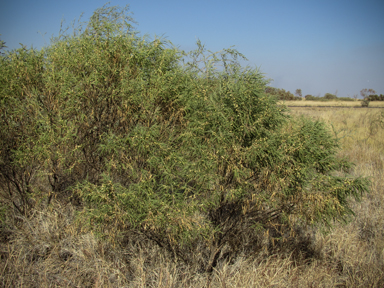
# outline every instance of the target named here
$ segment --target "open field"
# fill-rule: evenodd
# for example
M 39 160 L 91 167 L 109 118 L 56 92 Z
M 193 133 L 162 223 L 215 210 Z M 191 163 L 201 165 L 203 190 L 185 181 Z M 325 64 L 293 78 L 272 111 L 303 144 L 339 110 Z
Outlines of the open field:
M 308 237 L 297 240 L 301 247 L 298 254 L 293 249 L 288 253 L 275 251 L 259 253 L 256 257 L 241 256 L 226 263 L 221 263 L 210 275 L 203 272 L 197 267 L 189 267 L 171 259 L 158 248 L 144 241 L 132 241 L 138 236 L 130 235 L 118 243 L 112 243 L 98 238 L 76 215 L 75 207 L 70 204 L 64 205 L 54 201 L 53 205 L 37 210 L 21 224 L 17 225 L 18 219 L 13 219 L 13 229 L 7 230 L 8 225 L 3 223 L 0 248 L 0 282 L 2 287 L 384 287 L 384 182 L 384 138 L 383 115 L 379 109 L 350 109 L 336 110 L 320 108 L 292 108 L 289 113 L 293 115 L 304 115 L 325 121 L 343 146 L 340 155 L 348 157 L 356 163 L 353 174 L 372 177 L 371 193 L 352 205 L 357 216 L 345 225 L 335 224 L 333 230 L 323 233 L 317 230 L 308 230 Z
M 279 101 L 279 104 L 283 104 L 289 106 L 308 106 L 315 107 L 322 106 L 343 107 L 361 107 L 361 101 L 310 101 L 305 100 L 301 101 Z M 377 107 L 384 108 L 384 101 L 372 101 L 369 103 L 369 107 Z

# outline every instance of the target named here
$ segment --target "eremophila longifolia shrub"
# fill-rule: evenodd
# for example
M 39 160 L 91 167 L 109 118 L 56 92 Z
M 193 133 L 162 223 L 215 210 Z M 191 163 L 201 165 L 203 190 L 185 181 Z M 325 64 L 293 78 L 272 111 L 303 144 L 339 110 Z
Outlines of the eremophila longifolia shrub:
M 333 219 L 343 219 L 351 213 L 347 200 L 350 195 L 356 198 L 367 189 L 367 179 L 348 176 L 349 162 L 336 156 L 338 149 L 337 141 L 322 123 L 303 118 L 288 118 L 275 99 L 265 94 L 267 81 L 257 69 L 241 66 L 238 60 L 244 57 L 233 48 L 209 54 L 199 41 L 197 50 L 185 54 L 161 39 L 150 40 L 136 36 L 128 23 L 125 12 L 113 7 L 104 7 L 95 11 L 85 30 L 76 30 L 73 35 L 64 34 L 40 52 L 22 49 L 11 52 L 1 59 L 1 173 L 3 198 L 12 201 L 33 197 L 37 190 L 25 177 L 44 177 L 51 186 L 49 191 L 61 195 L 76 195 L 84 205 L 84 214 L 99 232 L 114 239 L 119 233 L 136 232 L 162 247 L 176 258 L 189 263 L 196 262 L 210 272 L 223 255 L 233 255 L 245 249 L 253 249 L 264 232 L 273 227 L 277 237 L 290 237 L 283 231 L 291 225 L 326 223 Z M 202 257 L 196 260 L 196 248 Z

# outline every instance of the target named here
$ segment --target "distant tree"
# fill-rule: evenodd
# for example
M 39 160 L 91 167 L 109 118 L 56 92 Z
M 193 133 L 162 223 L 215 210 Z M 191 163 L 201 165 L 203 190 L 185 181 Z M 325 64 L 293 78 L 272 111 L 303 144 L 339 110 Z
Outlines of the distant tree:
M 366 101 L 384 101 L 384 95 L 380 94 L 381 95 L 376 95 L 377 94 L 373 95 L 370 95 L 364 99 L 368 100 Z
M 377 95 L 369 95 L 367 98 L 368 101 L 378 101 L 379 100 L 379 96 Z
M 302 90 L 300 89 L 296 89 L 295 94 L 297 97 L 302 97 Z
M 268 86 L 265 89 L 265 93 L 277 97 L 277 99 L 282 100 L 287 100 L 285 101 L 294 100 L 300 100 L 300 98 L 299 97 L 295 97 L 290 91 L 286 91 L 285 89 L 276 88 Z
M 337 100 L 342 101 L 356 101 L 352 98 L 348 97 L 338 97 Z
M 314 95 L 307 94 L 306 96 L 305 94 L 305 99 L 308 100 L 318 100 L 318 97 L 312 96 Z
M 372 89 L 370 89 L 364 88 L 366 89 L 362 89 L 360 92 L 361 95 L 364 99 L 370 96 L 371 95 L 377 94 L 376 93 L 376 91 Z
M 358 98 L 358 94 L 354 94 L 353 97 L 356 101 Z
M 333 94 L 329 93 L 327 93 L 324 95 L 324 99 L 330 100 L 334 100 L 337 99 L 337 96 Z

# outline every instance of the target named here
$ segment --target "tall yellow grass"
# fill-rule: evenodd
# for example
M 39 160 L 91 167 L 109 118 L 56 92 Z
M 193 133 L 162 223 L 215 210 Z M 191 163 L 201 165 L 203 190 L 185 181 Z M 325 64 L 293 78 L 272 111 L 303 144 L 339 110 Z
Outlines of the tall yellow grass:
M 357 216 L 345 225 L 335 223 L 334 229 L 324 234 L 314 229 L 311 241 L 312 256 L 308 258 L 296 258 L 289 254 L 279 253 L 275 254 L 261 253 L 255 258 L 250 258 L 245 255 L 240 256 L 229 263 L 221 263 L 212 274 L 206 274 L 197 267 L 189 267 L 172 260 L 157 247 L 143 241 L 132 241 L 133 236 L 128 235 L 117 246 L 100 239 L 76 220 L 75 208 L 69 204 L 65 206 L 57 202 L 48 207 L 42 208 L 26 219 L 14 219 L 7 223 L 2 224 L 2 240 L 0 244 L 0 287 L 7 287 L 384 287 L 384 128 L 378 126 L 376 121 L 383 118 L 380 109 L 292 108 L 289 113 L 293 115 L 304 115 L 325 121 L 343 146 L 340 155 L 348 157 L 356 163 L 353 174 L 371 177 L 372 185 L 370 194 L 363 197 L 362 201 L 351 203 Z

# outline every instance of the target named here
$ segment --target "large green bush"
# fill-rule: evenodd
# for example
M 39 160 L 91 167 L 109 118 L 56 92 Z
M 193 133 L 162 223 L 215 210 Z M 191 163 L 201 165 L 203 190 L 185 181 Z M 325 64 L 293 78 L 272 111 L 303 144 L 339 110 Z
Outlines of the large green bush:
M 114 7 L 104 7 L 95 11 L 86 28 L 77 30 L 73 35 L 63 34 L 40 52 L 23 48 L 9 52 L 1 57 L 0 84 L 0 146 L 0 169 L 2 202 L 26 214 L 36 201 L 58 197 L 64 201 L 75 200 L 84 207 L 83 214 L 104 235 L 112 237 L 127 232 L 139 233 L 186 262 L 192 261 L 197 246 L 205 257 L 201 262 L 202 267 L 210 272 L 224 252 L 235 253 L 254 246 L 263 231 L 274 229 L 276 236 L 287 237 L 285 228 L 303 224 L 328 223 L 333 219 L 345 219 L 351 212 L 347 201 L 349 196 L 357 197 L 367 189 L 367 179 L 348 176 L 349 162 L 337 157 L 338 143 L 323 123 L 303 118 L 288 118 L 275 99 L 265 93 L 267 81 L 258 70 L 239 66 L 238 58 L 244 57 L 234 49 L 228 49 L 215 53 L 208 53 L 199 41 L 197 49 L 187 55 L 162 39 L 150 40 L 136 36 L 126 16 L 126 9 L 120 10 Z

